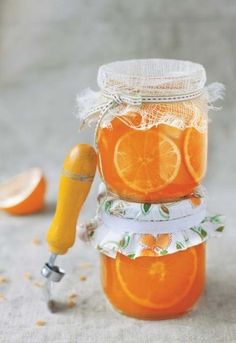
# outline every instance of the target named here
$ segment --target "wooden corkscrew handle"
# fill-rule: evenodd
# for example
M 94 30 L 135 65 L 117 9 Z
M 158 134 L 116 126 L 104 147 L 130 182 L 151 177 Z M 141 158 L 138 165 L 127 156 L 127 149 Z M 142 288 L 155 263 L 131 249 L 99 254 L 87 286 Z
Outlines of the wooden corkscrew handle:
M 96 172 L 97 158 L 96 152 L 92 146 L 85 144 L 80 144 L 73 147 L 67 156 L 64 162 L 60 180 L 57 204 L 55 215 L 47 233 L 47 240 L 50 251 L 54 254 L 61 255 L 66 253 L 69 248 L 73 245 L 75 240 L 77 220 L 81 209 L 87 197 Z

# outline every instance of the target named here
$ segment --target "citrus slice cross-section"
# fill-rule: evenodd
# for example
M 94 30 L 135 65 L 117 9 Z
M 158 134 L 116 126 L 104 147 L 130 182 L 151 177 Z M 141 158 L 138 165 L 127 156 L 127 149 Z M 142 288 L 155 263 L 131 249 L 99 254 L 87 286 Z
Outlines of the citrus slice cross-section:
M 12 214 L 20 215 L 33 213 L 38 211 L 42 209 L 44 205 L 44 199 L 46 187 L 46 180 L 40 168 L 34 167 L 24 172 L 1 184 L 0 185 L 0 209 L 1 209 Z
M 152 130 L 142 131 L 137 130 L 127 133 L 118 140 L 115 148 L 114 163 L 117 173 L 124 183 L 134 190 L 145 193 L 157 191 L 162 189 L 173 181 L 176 177 L 178 173 L 181 161 L 181 156 L 178 147 L 172 140 L 162 133 Z
M 191 175 L 196 182 L 200 182 L 204 176 L 206 168 L 207 153 L 207 137 L 206 133 L 202 133 L 198 131 L 194 128 L 188 128 L 186 132 L 184 143 L 184 150 L 185 162 L 188 170 Z
M 154 309 L 164 309 L 172 307 L 181 301 L 189 292 L 194 282 L 197 270 L 197 256 L 195 248 L 190 248 L 184 251 L 178 252 L 178 256 L 173 256 L 177 254 L 171 254 L 164 256 L 149 257 L 151 256 L 138 257 L 134 261 L 123 255 L 118 254 L 116 260 L 116 268 L 118 279 L 122 288 L 125 293 L 133 302 L 142 306 Z

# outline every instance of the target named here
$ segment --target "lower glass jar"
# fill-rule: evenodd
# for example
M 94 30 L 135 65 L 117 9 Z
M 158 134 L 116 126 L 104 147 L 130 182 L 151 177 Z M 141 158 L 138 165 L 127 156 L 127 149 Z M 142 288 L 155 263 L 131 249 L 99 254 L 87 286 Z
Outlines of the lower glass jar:
M 143 256 L 132 259 L 119 253 L 113 258 L 101 253 L 101 276 L 104 293 L 114 308 L 125 315 L 141 319 L 155 320 L 162 319 L 174 318 L 189 312 L 195 304 L 203 291 L 205 282 L 205 242 L 185 250 L 164 256 Z

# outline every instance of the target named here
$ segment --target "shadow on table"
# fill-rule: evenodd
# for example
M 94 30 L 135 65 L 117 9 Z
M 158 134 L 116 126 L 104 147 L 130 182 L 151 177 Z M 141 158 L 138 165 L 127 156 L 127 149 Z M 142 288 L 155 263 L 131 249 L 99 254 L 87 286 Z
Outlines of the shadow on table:
M 52 300 L 49 300 L 47 304 L 48 308 L 51 313 L 58 313 L 67 312 L 69 311 L 76 306 L 76 303 L 74 302 L 64 302 Z
M 44 209 L 42 213 L 47 214 L 54 215 L 56 208 L 56 200 L 52 200 L 54 201 L 47 201 Z

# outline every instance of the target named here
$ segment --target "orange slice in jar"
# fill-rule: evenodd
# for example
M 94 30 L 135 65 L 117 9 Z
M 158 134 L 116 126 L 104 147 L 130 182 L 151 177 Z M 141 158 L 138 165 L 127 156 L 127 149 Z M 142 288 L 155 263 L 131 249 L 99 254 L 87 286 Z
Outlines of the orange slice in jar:
M 184 152 L 185 162 L 188 170 L 195 182 L 199 183 L 204 176 L 206 169 L 207 144 L 207 138 L 206 133 L 202 133 L 198 131 L 194 128 L 187 128 L 184 143 Z
M 145 131 L 135 130 L 124 135 L 118 140 L 115 148 L 114 157 L 114 165 L 119 176 L 125 184 L 134 190 L 145 193 L 153 192 L 162 189 L 172 182 L 176 177 L 178 173 L 181 161 L 181 154 L 176 144 L 168 137 L 164 134 L 155 130 L 147 130 Z
M 159 126 L 162 133 L 169 137 L 171 139 L 175 141 L 175 140 L 179 140 L 182 134 L 183 134 L 183 130 L 175 127 L 173 126 L 168 125 L 164 124 L 160 124 Z
M 188 293 L 190 291 L 195 279 L 198 264 L 196 250 L 192 248 L 187 249 L 187 250 L 164 256 L 159 256 L 153 257 L 147 256 L 139 257 L 133 260 L 121 254 L 117 254 L 116 261 L 116 265 L 117 277 L 124 292 L 133 302 L 142 306 L 154 309 L 164 309 L 172 307 L 181 301 Z

